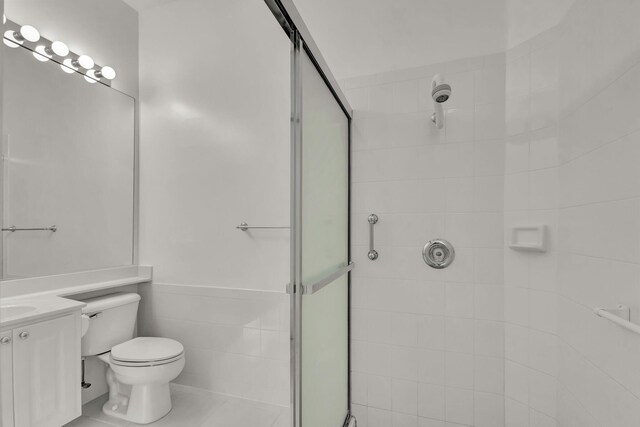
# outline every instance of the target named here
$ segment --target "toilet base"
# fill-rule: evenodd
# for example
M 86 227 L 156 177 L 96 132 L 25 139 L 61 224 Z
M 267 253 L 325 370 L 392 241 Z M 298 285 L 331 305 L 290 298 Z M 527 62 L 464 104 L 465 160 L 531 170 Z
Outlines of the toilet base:
M 163 384 L 141 385 L 132 385 L 130 396 L 111 393 L 109 400 L 103 406 L 103 412 L 107 415 L 135 423 L 140 424 L 148 424 L 158 420 L 168 414 L 172 408 L 169 385 L 169 383 Z

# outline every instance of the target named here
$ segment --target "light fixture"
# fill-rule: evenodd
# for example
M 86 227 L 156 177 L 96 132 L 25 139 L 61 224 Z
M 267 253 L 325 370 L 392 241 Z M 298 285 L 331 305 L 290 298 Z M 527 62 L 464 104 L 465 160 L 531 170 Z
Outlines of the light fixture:
M 71 59 L 65 59 L 63 62 L 63 64 L 60 64 L 60 68 L 66 73 L 71 74 L 76 72 L 78 70 L 77 69 L 73 67 Z
M 70 74 L 77 73 L 82 74 L 86 81 L 90 83 L 94 83 L 99 82 L 106 86 L 111 86 L 111 80 L 115 79 L 117 73 L 112 67 L 96 65 L 94 59 L 90 56 L 85 54 L 81 55 L 71 52 L 68 46 L 63 42 L 58 40 L 53 41 L 41 36 L 38 30 L 34 27 L 30 25 L 25 25 L 21 26 L 15 22 L 8 19 L 3 14 L 3 22 L 9 30 L 3 32 L 3 41 L 6 46 L 13 48 L 23 47 L 31 53 L 35 59 L 42 62 L 51 61 L 57 63 L 63 72 Z
M 81 55 L 76 59 L 72 60 L 72 64 L 76 67 L 80 66 L 81 67 L 85 69 L 89 70 L 93 68 L 95 64 L 94 60 L 89 56 L 87 55 Z
M 47 53 L 45 47 L 46 46 L 40 45 L 36 47 L 34 52 L 33 53 L 34 58 L 38 60 L 38 61 L 45 62 L 49 60 L 52 56 Z
M 7 30 L 4 34 L 3 41 L 5 45 L 11 48 L 16 48 L 20 46 L 23 42 L 18 40 L 14 37 L 14 31 Z
M 92 69 L 87 71 L 86 76 L 94 80 L 98 80 L 101 78 L 97 76 L 97 71 Z
M 116 72 L 115 71 L 112 67 L 108 66 L 104 66 L 99 70 L 95 72 L 95 76 L 98 78 L 104 78 L 109 80 L 113 80 L 116 76 Z
M 50 56 L 56 55 L 60 57 L 66 57 L 69 53 L 69 49 L 66 44 L 60 41 L 54 41 L 51 45 L 45 48 L 45 52 Z
M 73 64 L 73 60 L 69 58 L 68 58 L 64 60 L 62 65 L 60 65 L 72 71 L 69 72 L 73 72 L 78 71 L 78 68 Z
M 34 27 L 30 25 L 21 26 L 19 31 L 15 31 L 13 34 L 14 38 L 22 43 L 25 39 L 26 40 L 34 43 L 40 40 L 40 34 L 38 30 Z

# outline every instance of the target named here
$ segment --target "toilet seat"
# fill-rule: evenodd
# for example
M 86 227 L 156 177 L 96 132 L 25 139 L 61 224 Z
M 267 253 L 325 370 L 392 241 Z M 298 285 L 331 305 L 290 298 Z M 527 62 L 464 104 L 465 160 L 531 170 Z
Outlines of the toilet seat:
M 162 365 L 174 362 L 184 357 L 184 348 L 182 344 L 177 341 L 168 338 L 146 337 L 138 337 L 113 347 L 110 353 L 110 363 L 120 366 L 141 367 Z

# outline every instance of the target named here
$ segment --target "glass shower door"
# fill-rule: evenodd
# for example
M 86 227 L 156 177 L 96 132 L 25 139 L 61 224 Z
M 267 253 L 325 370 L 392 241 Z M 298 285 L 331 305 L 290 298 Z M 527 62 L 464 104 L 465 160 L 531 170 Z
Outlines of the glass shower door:
M 349 414 L 348 286 L 349 256 L 348 248 L 349 156 L 349 120 L 303 47 L 294 52 L 294 64 L 296 68 L 298 125 L 294 154 L 297 158 L 294 174 L 293 250 L 294 254 L 293 282 L 296 286 L 293 317 L 296 333 L 294 340 L 295 373 L 294 378 L 294 427 L 341 427 Z

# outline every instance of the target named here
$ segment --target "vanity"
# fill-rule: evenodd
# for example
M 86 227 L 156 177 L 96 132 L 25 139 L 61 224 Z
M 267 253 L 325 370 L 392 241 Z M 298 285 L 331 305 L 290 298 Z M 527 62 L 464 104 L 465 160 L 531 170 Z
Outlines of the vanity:
M 36 298 L 21 298 L 4 300 L 0 309 L 0 397 L 0 410 L 3 426 L 61 426 L 81 415 L 80 360 L 81 319 L 80 314 L 83 303 L 64 298 L 52 296 Z

